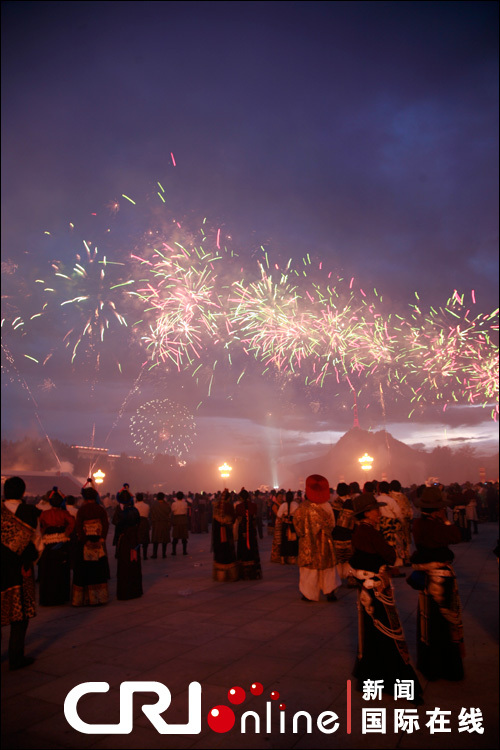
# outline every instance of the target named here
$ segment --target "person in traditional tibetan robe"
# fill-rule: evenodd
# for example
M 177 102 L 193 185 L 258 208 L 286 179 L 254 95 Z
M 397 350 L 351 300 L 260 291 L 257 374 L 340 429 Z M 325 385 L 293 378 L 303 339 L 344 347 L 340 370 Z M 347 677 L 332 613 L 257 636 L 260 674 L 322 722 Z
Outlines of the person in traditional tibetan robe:
M 299 550 L 297 563 L 299 567 L 299 588 L 303 601 L 319 601 L 321 592 L 325 594 L 328 601 L 337 601 L 335 590 L 342 584 L 336 568 L 336 559 L 332 535 L 332 531 L 335 525 L 335 520 L 332 507 L 329 502 L 330 492 L 328 480 L 323 476 L 314 474 L 306 478 L 305 498 L 294 514 L 293 518 L 295 530 L 299 538 Z
M 214 557 L 213 566 L 213 580 L 222 582 L 235 581 L 239 579 L 239 565 L 236 558 L 233 530 L 233 526 L 235 519 L 235 509 L 228 489 L 224 489 L 220 496 L 213 502 L 212 533 L 212 545 Z
M 300 505 L 295 501 L 293 491 L 289 490 L 285 495 L 285 499 L 280 505 L 276 517 L 274 535 L 270 561 L 284 565 L 294 565 L 297 563 L 298 549 L 298 537 L 293 524 L 293 515 Z
M 237 559 L 239 567 L 239 578 L 242 580 L 257 580 L 262 578 L 262 573 L 258 542 L 258 535 L 262 540 L 262 530 L 257 513 L 257 506 L 250 498 L 248 491 L 243 487 L 239 494 L 241 501 L 235 507 L 235 514 L 236 518 L 235 525 L 237 540 Z
M 63 496 L 55 486 L 48 497 L 51 508 L 42 512 L 39 519 L 40 527 L 44 548 L 39 563 L 39 605 L 44 606 L 64 605 L 70 598 L 70 565 L 71 537 L 75 524 L 75 519 L 65 508 Z
M 353 500 L 354 512 L 358 520 L 352 539 L 354 553 L 350 561 L 352 570 L 358 584 L 358 653 L 352 674 L 357 679 L 356 688 L 361 691 L 365 680 L 382 681 L 384 692 L 393 695 L 397 680 L 413 681 L 413 702 L 421 703 L 421 687 L 417 676 L 410 663 L 410 658 L 404 634 L 396 607 L 390 573 L 390 568 L 396 560 L 396 550 L 387 541 L 378 529 L 381 514 L 380 504 L 373 493 L 364 492 Z
M 4 483 L 4 500 L 1 505 L 1 626 L 11 625 L 8 649 L 9 666 L 11 670 L 17 670 L 31 665 L 36 660 L 32 657 L 25 656 L 25 639 L 30 619 L 36 616 L 35 587 L 33 564 L 38 557 L 41 549 L 41 540 L 38 522 L 38 511 L 34 505 L 27 505 L 23 500 L 26 487 L 23 479 L 19 477 L 9 477 Z
M 454 554 L 447 545 L 462 542 L 461 529 L 447 519 L 446 506 L 439 490 L 434 487 L 427 487 L 416 504 L 421 509 L 421 517 L 413 520 L 413 533 L 416 549 L 411 558 L 413 568 L 423 576 L 422 586 L 419 590 L 419 600 L 417 616 L 417 667 L 428 680 L 433 681 L 439 679 L 457 681 L 465 677 L 462 659 L 465 654 L 460 600 L 455 573 L 453 567 Z
M 98 503 L 98 492 L 92 487 L 85 487 L 81 489 L 84 502 L 77 514 L 75 528 L 77 543 L 75 554 L 71 605 L 76 606 L 83 606 L 87 605 L 96 606 L 107 603 L 109 597 L 108 588 L 109 566 L 106 549 L 106 538 L 109 527 L 109 522 L 107 513 L 103 506 Z

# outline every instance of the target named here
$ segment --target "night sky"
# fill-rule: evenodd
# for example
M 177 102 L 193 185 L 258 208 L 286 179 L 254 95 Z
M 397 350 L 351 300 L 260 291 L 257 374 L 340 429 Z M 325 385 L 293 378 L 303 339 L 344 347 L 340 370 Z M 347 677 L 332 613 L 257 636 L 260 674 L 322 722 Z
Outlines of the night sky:
M 153 238 L 167 237 L 191 248 L 202 240 L 212 252 L 218 243 L 230 253 L 218 283 L 259 282 L 261 262 L 275 284 L 290 258 L 302 275 L 301 284 L 324 283 L 329 272 L 341 288 L 375 299 L 382 315 L 410 316 L 410 305 L 444 307 L 456 289 L 474 316 L 493 313 L 498 301 L 498 5 L 488 2 L 6 2 L 2 3 L 2 171 L 3 393 L 2 436 L 14 440 L 26 434 L 135 453 L 129 418 L 151 400 L 164 401 L 165 423 L 182 407 L 195 417 L 197 437 L 186 457 L 228 459 L 267 449 L 273 460 L 316 456 L 353 425 L 353 390 L 331 376 L 322 387 L 305 385 L 305 372 L 269 368 L 234 345 L 230 366 L 219 344 L 204 341 L 197 378 L 190 367 L 177 371 L 171 360 L 148 371 L 148 353 L 134 325 L 139 311 L 121 297 L 127 327 L 107 331 L 103 342 L 83 338 L 74 362 L 66 335 L 80 312 L 66 309 L 31 320 L 44 302 L 39 280 L 53 279 L 54 261 L 67 272 L 84 251 L 83 239 L 119 265 L 109 269 L 123 280 L 137 279 L 131 256 L 150 257 Z M 475 405 L 435 392 L 413 406 L 405 388 L 394 388 L 381 366 L 377 374 L 358 373 L 354 382 L 361 428 L 386 429 L 409 444 L 471 445 L 482 452 L 496 451 L 497 425 L 491 415 L 495 399 L 479 398 Z

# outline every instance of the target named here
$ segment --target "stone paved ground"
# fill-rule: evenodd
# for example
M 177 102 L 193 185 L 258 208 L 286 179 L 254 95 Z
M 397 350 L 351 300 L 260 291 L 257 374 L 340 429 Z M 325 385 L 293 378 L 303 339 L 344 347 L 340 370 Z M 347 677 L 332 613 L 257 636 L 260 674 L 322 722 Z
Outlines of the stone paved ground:
M 467 654 L 465 681 L 423 683 L 425 704 L 419 708 L 420 730 L 411 734 L 394 734 L 392 716 L 399 703 L 388 697 L 368 703 L 353 691 L 351 735 L 346 732 L 347 681 L 355 658 L 357 635 L 356 592 L 343 587 L 337 603 L 307 603 L 299 600 L 297 568 L 269 564 L 271 536 L 262 539 L 263 581 L 222 584 L 211 581 L 210 535 L 191 535 L 187 555 L 143 562 L 144 597 L 124 603 L 115 600 L 115 577 L 109 582 L 113 600 L 105 607 L 75 609 L 68 607 L 41 608 L 28 629 L 27 654 L 37 657 L 34 666 L 11 673 L 6 662 L 7 630 L 2 631 L 2 748 L 13 748 L 403 748 L 422 747 L 487 748 L 498 747 L 498 563 L 492 552 L 498 537 L 498 526 L 484 523 L 472 542 L 455 547 L 457 576 L 462 600 Z M 85 681 L 108 681 L 110 693 L 84 696 L 79 703 L 80 718 L 91 723 L 115 723 L 119 721 L 118 685 L 125 680 L 154 680 L 169 686 L 173 703 L 163 717 L 170 723 L 185 723 L 188 718 L 187 689 L 192 680 L 202 684 L 202 732 L 195 735 L 160 735 L 142 712 L 139 696 L 134 700 L 134 731 L 125 735 L 80 734 L 64 718 L 63 703 L 69 690 Z M 211 707 L 228 703 L 227 690 L 234 686 L 242 686 L 248 694 L 243 706 L 234 707 L 237 726 L 227 733 L 213 733 L 205 720 Z M 414 660 L 417 595 L 402 579 L 395 579 L 396 598 L 411 654 Z M 361 708 L 383 707 L 387 712 L 387 733 L 361 734 Z M 460 707 L 482 709 L 484 734 L 457 731 Z M 430 734 L 425 711 L 436 707 L 450 711 L 452 733 Z M 285 733 L 280 733 L 278 704 L 272 703 L 270 733 L 265 728 L 266 702 L 271 691 L 278 691 L 285 706 Z M 324 734 L 314 725 L 319 714 L 329 709 L 339 715 L 339 729 L 333 734 Z M 238 720 L 244 710 L 254 710 L 263 720 L 258 734 L 250 725 L 243 735 Z M 306 732 L 305 718 L 293 734 L 292 717 L 298 710 L 309 711 L 313 720 L 312 733 Z M 264 685 L 263 696 L 250 696 L 249 684 L 258 681 Z M 157 702 L 149 693 L 144 702 Z

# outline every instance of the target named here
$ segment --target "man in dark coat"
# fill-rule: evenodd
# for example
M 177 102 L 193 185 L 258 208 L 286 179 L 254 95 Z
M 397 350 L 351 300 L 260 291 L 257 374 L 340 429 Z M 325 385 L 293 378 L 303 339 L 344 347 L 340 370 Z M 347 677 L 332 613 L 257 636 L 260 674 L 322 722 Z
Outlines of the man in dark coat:
M 163 492 L 158 492 L 156 500 L 151 507 L 152 534 L 153 550 L 152 558 L 156 559 L 158 555 L 158 547 L 161 542 L 162 548 L 162 556 L 166 559 L 166 554 L 167 544 L 170 543 L 171 511 L 171 507 Z

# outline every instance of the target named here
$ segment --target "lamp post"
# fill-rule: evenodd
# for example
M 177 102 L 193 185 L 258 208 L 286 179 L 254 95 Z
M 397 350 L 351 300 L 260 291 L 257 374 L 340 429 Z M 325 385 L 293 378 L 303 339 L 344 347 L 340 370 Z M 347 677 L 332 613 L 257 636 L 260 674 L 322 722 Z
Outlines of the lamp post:
M 227 464 L 227 462 L 224 462 L 224 464 L 218 467 L 221 477 L 221 479 L 225 479 L 229 478 L 232 470 L 232 467 Z
M 96 484 L 102 484 L 106 475 L 100 469 L 93 473 L 93 477 Z
M 373 462 L 373 458 L 371 457 L 365 452 L 365 454 L 360 458 L 358 460 L 361 465 L 361 469 L 364 471 L 367 471 L 372 469 Z

